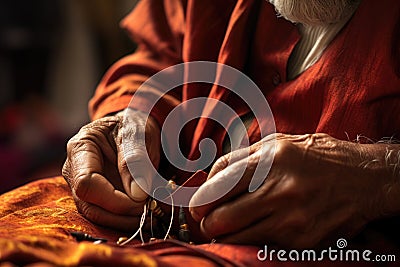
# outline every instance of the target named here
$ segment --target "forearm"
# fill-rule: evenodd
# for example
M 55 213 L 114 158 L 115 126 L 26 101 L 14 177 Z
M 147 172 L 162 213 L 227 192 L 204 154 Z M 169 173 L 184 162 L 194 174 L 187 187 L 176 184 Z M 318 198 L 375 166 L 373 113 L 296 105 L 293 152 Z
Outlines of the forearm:
M 377 204 L 380 209 L 381 214 L 378 214 L 378 218 L 382 218 L 387 216 L 400 215 L 400 144 L 383 144 L 366 144 L 360 145 L 361 149 L 360 153 L 364 159 L 360 165 L 361 168 L 373 175 L 375 179 L 379 181 L 377 189 L 379 199 L 376 200 Z

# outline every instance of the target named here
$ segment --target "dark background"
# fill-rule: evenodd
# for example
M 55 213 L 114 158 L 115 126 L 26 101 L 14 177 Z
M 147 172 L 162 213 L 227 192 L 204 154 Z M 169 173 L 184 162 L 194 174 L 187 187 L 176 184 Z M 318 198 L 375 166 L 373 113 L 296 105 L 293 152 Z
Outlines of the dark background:
M 0 194 L 32 180 L 61 174 L 61 167 L 65 158 L 65 146 L 68 139 L 78 131 L 81 126 L 88 122 L 87 103 L 101 77 L 109 66 L 120 57 L 135 50 L 135 46 L 119 26 L 119 22 L 134 6 L 137 0 L 8 0 L 0 2 Z

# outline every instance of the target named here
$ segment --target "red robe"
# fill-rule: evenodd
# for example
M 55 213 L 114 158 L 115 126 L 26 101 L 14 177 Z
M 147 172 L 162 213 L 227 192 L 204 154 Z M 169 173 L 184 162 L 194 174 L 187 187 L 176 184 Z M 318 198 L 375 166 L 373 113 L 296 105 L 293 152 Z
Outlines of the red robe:
M 90 104 L 90 115 L 95 119 L 127 107 L 135 90 L 152 75 L 165 68 L 178 63 L 202 60 L 227 64 L 244 72 L 255 82 L 265 95 L 271 107 L 275 120 L 277 132 L 292 134 L 327 133 L 336 138 L 354 140 L 360 135 L 376 141 L 386 137 L 400 138 L 400 44 L 400 2 L 393 0 L 363 0 L 353 17 L 330 44 L 316 63 L 295 79 L 288 81 L 286 71 L 288 58 L 300 37 L 296 27 L 285 19 L 277 17 L 273 6 L 266 0 L 226 0 L 222 1 L 206 0 L 197 1 L 159 0 L 140 1 L 134 11 L 121 23 L 138 45 L 136 52 L 123 58 L 113 65 L 101 81 Z M 169 111 L 184 101 L 200 97 L 210 97 L 226 102 L 240 115 L 247 112 L 246 107 L 238 105 L 229 95 L 229 91 L 216 86 L 199 86 L 195 84 L 187 84 L 164 96 L 151 113 L 161 125 Z M 194 160 L 198 155 L 197 145 L 205 137 L 213 138 L 217 143 L 219 157 L 225 132 L 221 129 L 216 130 L 213 121 L 201 119 L 185 130 L 183 139 L 188 149 L 185 154 Z M 134 107 L 141 110 L 146 110 L 146 95 L 142 95 L 141 101 L 137 101 Z M 253 142 L 258 139 L 257 127 L 249 127 Z M 203 111 L 205 115 L 211 112 L 213 107 L 206 105 Z
M 277 16 L 274 7 L 267 0 L 226 0 L 222 1 L 208 0 L 142 0 L 130 15 L 123 20 L 122 25 L 139 46 L 136 52 L 118 61 L 105 75 L 90 103 L 90 115 L 95 119 L 127 107 L 135 90 L 152 75 L 174 64 L 195 61 L 211 61 L 229 65 L 247 74 L 258 86 L 267 98 L 275 119 L 277 132 L 292 134 L 326 133 L 338 139 L 355 140 L 360 136 L 377 141 L 383 138 L 400 138 L 400 1 L 390 0 L 363 0 L 354 15 L 329 45 L 316 63 L 293 80 L 288 80 L 286 72 L 288 59 L 300 36 L 295 25 Z M 245 106 L 237 104 L 226 89 L 210 85 L 187 84 L 164 96 L 151 113 L 161 125 L 170 111 L 182 102 L 199 97 L 214 98 L 227 103 L 240 115 L 248 111 Z M 209 119 L 200 119 L 185 129 L 181 148 L 188 158 L 193 160 L 199 156 L 198 145 L 202 139 L 208 137 L 214 139 L 218 147 L 218 157 L 221 153 L 225 131 Z M 134 109 L 147 110 L 147 97 L 142 94 L 140 100 L 134 103 Z M 258 128 L 253 125 L 249 129 L 250 138 L 253 143 L 259 138 Z M 213 106 L 205 105 L 203 114 L 212 112 Z M 180 185 L 187 177 L 183 175 L 176 180 Z

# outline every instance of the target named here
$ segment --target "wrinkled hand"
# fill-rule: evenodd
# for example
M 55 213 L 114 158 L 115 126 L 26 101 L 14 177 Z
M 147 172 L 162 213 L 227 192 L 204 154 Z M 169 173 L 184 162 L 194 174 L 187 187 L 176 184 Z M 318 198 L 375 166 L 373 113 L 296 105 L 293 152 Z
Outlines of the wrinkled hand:
M 243 151 L 235 151 L 220 158 L 213 167 L 206 183 L 201 186 L 191 200 L 191 214 L 197 221 L 201 221 L 201 229 L 205 235 L 220 242 L 275 245 L 296 248 L 303 248 L 316 246 L 339 237 L 348 237 L 358 233 L 367 222 L 399 209 L 398 198 L 400 191 L 398 186 L 394 187 L 393 175 L 389 172 L 385 162 L 385 153 L 375 153 L 377 145 L 366 145 L 338 140 L 324 134 L 320 134 L 297 136 L 276 134 L 276 143 L 269 136 L 248 148 L 246 156 L 242 157 Z M 255 166 L 271 159 L 271 153 L 275 143 L 276 149 L 272 167 L 264 182 L 256 191 L 249 193 L 248 188 Z M 234 179 L 235 175 L 242 168 L 246 169 L 241 179 L 235 188 L 218 200 L 206 205 L 198 206 L 202 201 L 222 188 L 228 179 Z M 228 160 L 235 158 L 235 163 L 228 166 Z M 386 151 L 385 147 L 381 146 L 379 151 Z
M 130 111 L 134 116 L 125 117 L 123 112 L 97 120 L 85 126 L 73 137 L 69 141 L 67 145 L 67 158 L 62 171 L 63 175 L 70 186 L 79 211 L 88 219 L 100 225 L 127 231 L 131 231 L 139 224 L 140 216 L 143 211 L 143 206 L 148 196 L 138 185 L 135 181 L 140 178 L 145 183 L 150 183 L 152 174 L 149 167 L 144 158 L 148 154 L 153 165 L 157 168 L 160 158 L 160 131 L 156 122 L 150 117 L 146 124 L 146 117 L 143 113 L 136 111 Z M 122 143 L 123 138 L 129 138 L 130 142 L 125 146 L 127 153 L 124 154 Z M 131 163 L 135 163 L 135 169 L 131 168 L 132 176 L 128 167 Z M 144 134 L 146 134 L 146 143 L 143 142 Z

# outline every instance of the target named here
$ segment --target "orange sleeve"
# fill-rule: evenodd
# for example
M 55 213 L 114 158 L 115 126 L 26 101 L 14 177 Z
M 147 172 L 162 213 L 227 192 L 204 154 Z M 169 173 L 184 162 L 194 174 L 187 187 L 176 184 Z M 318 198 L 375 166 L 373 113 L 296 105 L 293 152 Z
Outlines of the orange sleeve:
M 138 46 L 137 50 L 132 54 L 124 57 L 115 63 L 106 73 L 100 82 L 93 97 L 89 103 L 89 113 L 92 120 L 97 119 L 109 114 L 125 109 L 129 104 L 134 93 L 140 86 L 144 82 L 150 77 L 156 73 L 168 67 L 182 62 L 182 46 L 185 20 L 184 22 L 185 5 L 184 0 L 144 0 L 139 2 L 133 11 L 121 22 L 121 26 L 125 29 Z M 180 103 L 181 91 L 177 89 L 165 95 L 161 98 L 160 102 L 152 111 L 151 115 L 155 117 L 161 125 L 163 120 L 170 110 Z M 134 108 L 141 110 L 146 102 L 146 95 L 142 93 L 137 104 Z M 148 89 L 150 94 L 157 92 L 157 88 Z

